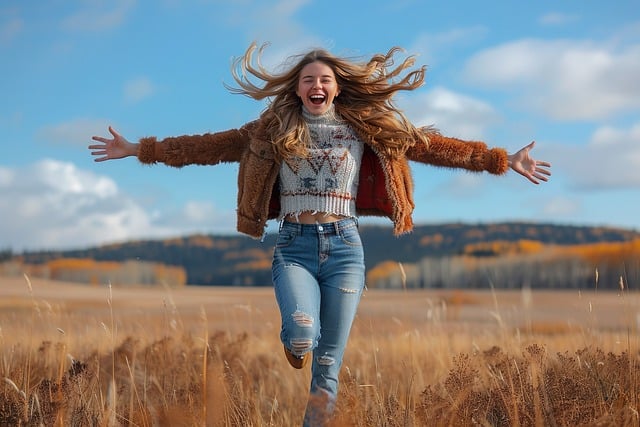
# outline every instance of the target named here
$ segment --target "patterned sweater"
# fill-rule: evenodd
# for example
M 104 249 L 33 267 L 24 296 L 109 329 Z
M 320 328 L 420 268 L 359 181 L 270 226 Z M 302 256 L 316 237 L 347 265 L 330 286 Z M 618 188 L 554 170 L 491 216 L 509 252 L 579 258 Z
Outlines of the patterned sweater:
M 364 149 L 364 144 L 350 126 L 339 118 L 332 108 L 322 115 L 316 117 L 303 108 L 303 116 L 308 126 L 312 144 L 309 150 L 309 156 L 305 158 L 297 158 L 282 162 L 280 170 L 280 186 L 281 218 L 289 214 L 298 215 L 303 212 L 318 212 L 349 217 L 356 216 L 356 198 L 360 166 Z

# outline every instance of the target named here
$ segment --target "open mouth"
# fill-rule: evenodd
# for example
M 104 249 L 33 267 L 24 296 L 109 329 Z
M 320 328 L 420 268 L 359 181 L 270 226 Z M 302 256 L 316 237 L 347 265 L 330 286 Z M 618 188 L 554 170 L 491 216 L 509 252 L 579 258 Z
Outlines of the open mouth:
M 311 95 L 309 98 L 311 103 L 315 105 L 318 105 L 323 104 L 326 98 L 324 95 Z

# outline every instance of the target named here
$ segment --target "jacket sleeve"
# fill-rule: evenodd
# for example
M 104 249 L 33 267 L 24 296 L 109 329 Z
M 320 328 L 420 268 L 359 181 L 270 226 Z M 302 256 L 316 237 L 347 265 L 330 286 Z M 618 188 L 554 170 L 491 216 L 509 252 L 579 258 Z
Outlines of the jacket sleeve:
M 437 166 L 453 168 L 461 168 L 478 172 L 486 171 L 493 174 L 500 175 L 506 173 L 509 167 L 506 149 L 498 148 L 488 148 L 485 143 L 477 141 L 466 141 L 444 136 L 436 132 L 428 132 L 429 144 L 416 144 L 407 150 L 407 159 Z
M 199 135 L 186 135 L 166 138 L 160 141 L 153 137 L 142 138 L 139 143 L 138 156 L 139 161 L 144 164 L 163 163 L 170 166 L 179 167 L 190 165 L 215 165 L 222 162 L 239 162 L 243 152 L 249 144 L 249 134 L 252 124 L 248 124 L 239 129 L 235 129 L 214 133 L 210 133 Z

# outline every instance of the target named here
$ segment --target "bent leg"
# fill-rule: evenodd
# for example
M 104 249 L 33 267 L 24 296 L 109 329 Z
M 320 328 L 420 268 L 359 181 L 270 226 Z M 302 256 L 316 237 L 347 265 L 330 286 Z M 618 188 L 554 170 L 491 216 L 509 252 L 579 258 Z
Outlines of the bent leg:
M 320 293 L 317 281 L 305 268 L 298 264 L 283 262 L 273 266 L 273 274 L 274 288 L 281 315 L 282 326 L 280 336 L 282 343 L 294 355 L 300 357 L 315 348 L 320 336 Z

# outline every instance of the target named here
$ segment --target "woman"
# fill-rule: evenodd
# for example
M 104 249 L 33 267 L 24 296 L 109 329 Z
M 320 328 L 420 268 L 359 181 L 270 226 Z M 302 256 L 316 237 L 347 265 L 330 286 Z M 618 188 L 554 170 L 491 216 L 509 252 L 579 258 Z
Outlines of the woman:
M 275 293 L 282 319 L 281 338 L 287 360 L 295 368 L 302 369 L 313 356 L 310 394 L 304 425 L 320 425 L 332 414 L 338 391 L 338 378 L 348 337 L 364 285 L 365 271 L 363 250 L 357 228 L 357 215 L 387 216 L 392 220 L 396 236 L 413 229 L 413 187 L 408 160 L 439 166 L 503 174 L 510 168 L 535 184 L 548 180 L 550 164 L 529 157 L 533 142 L 511 156 L 499 148 L 488 149 L 483 142 L 470 142 L 442 136 L 432 128 L 417 128 L 394 106 L 393 97 L 399 91 L 415 90 L 424 83 L 425 67 L 415 69 L 413 56 L 394 66 L 394 56 L 400 49 L 394 48 L 363 63 L 337 57 L 324 50 L 314 50 L 301 57 L 286 71 L 279 74 L 270 73 L 259 64 L 262 51 L 253 43 L 243 56 L 235 61 L 232 72 L 238 88 L 228 88 L 234 93 L 247 95 L 257 100 L 269 98 L 270 103 L 258 119 L 240 128 L 211 134 L 173 137 L 158 141 L 153 136 L 132 144 L 110 127 L 112 138 L 92 137 L 101 144 L 88 146 L 98 162 L 132 156 L 146 164 L 159 162 L 176 167 L 192 164 L 213 165 L 223 162 L 239 162 L 237 230 L 256 238 L 263 235 L 267 220 L 276 218 L 282 222 L 273 257 L 272 271 Z M 253 84 L 252 78 L 260 80 L 261 84 Z

